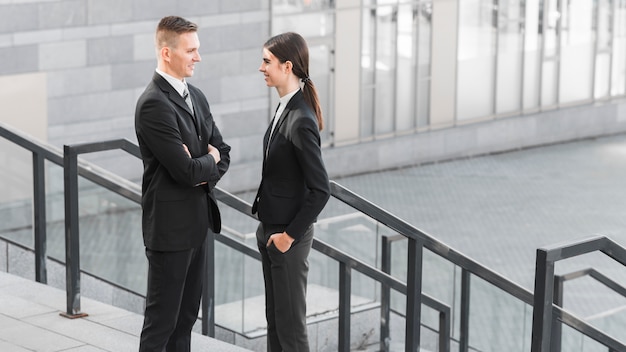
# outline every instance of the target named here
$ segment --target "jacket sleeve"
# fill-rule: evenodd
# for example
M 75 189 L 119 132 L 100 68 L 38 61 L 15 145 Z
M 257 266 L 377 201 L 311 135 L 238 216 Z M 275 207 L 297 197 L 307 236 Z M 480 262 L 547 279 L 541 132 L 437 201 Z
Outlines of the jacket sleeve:
M 209 143 L 215 147 L 220 151 L 220 161 L 217 165 L 216 172 L 211 174 L 211 176 L 208 180 L 209 189 L 211 190 L 215 187 L 217 183 L 226 172 L 228 170 L 230 162 L 230 153 L 231 147 L 224 142 L 221 133 L 212 117 L 209 122 L 212 124 L 212 135 L 210 136 Z M 210 159 L 214 162 L 213 158 Z
M 301 168 L 307 190 L 307 194 L 301 207 L 291 222 L 286 228 L 286 232 L 295 239 L 301 238 L 309 226 L 316 221 L 317 217 L 326 204 L 330 196 L 330 187 L 328 177 L 321 153 L 320 138 L 316 122 L 312 118 L 306 117 L 296 119 L 292 133 L 292 141 L 294 144 L 297 159 Z

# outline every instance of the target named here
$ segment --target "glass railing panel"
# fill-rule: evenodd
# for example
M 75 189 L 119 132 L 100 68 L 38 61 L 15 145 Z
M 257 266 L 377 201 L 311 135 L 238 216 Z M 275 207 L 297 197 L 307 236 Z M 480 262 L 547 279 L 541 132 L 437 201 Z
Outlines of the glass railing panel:
M 47 225 L 46 229 L 47 247 L 47 256 L 65 263 L 65 225 L 64 192 L 64 182 L 63 167 L 51 162 L 46 162 L 46 219 Z M 144 288 L 142 292 L 145 292 L 145 286 Z
M 626 337 L 624 333 L 624 327 L 626 327 L 626 305 L 622 305 L 609 311 L 603 312 L 595 316 L 584 319 L 587 321 L 593 326 L 597 328 L 601 331 L 617 340 L 621 341 L 622 343 L 626 344 Z
M 12 143 L 0 137 L 0 161 L 3 165 L 0 169 L 0 235 L 6 238 L 33 249 L 34 243 L 34 237 L 32 227 L 32 220 L 33 178 L 32 174 L 33 170 L 33 158 L 31 152 Z
M 353 208 L 336 199 L 331 197 L 326 206 L 318 218 L 316 225 L 316 237 L 328 244 L 371 266 L 377 266 L 379 263 L 380 241 L 381 235 L 390 232 L 386 227 L 369 217 L 357 211 Z
M 145 293 L 146 287 L 147 263 L 143 242 L 141 222 L 141 208 L 139 204 L 95 184 L 79 176 L 79 191 L 78 196 L 79 208 L 80 263 L 83 270 L 139 293 Z
M 489 351 L 496 351 L 525 352 L 530 350 L 532 331 L 532 307 L 508 293 L 473 275 L 470 279 L 470 298 L 469 345 L 478 350 Z
M 396 308 L 392 309 L 390 316 L 390 334 L 387 343 L 391 351 L 404 351 L 406 339 L 406 304 L 401 304 L 399 301 L 406 303 L 406 297 L 396 292 L 392 291 L 392 297 L 399 302 Z M 420 343 L 421 351 L 439 351 L 439 342 L 440 334 L 438 320 L 436 324 L 422 324 L 420 328 Z M 426 305 L 422 304 L 422 317 L 427 316 L 438 316 L 439 312 Z M 450 351 L 458 351 L 458 343 L 453 339 L 450 344 Z
M 219 242 L 215 242 L 215 321 L 217 325 L 242 334 L 247 334 L 265 328 L 263 281 L 260 261 L 250 257 Z
M 380 268 L 381 236 L 392 233 L 386 226 L 355 210 L 351 207 L 335 199 L 331 198 L 315 225 L 315 238 L 349 255 L 357 260 L 376 268 Z M 338 283 L 338 265 L 335 260 L 327 257 L 313 250 L 310 259 L 310 268 L 309 283 L 336 290 Z M 359 302 L 373 302 L 379 300 L 380 288 L 374 281 L 353 270 L 352 281 L 353 296 L 360 298 L 352 302 L 354 307 Z
M 569 327 L 565 324 L 561 324 L 562 330 L 561 351 L 574 352 L 607 352 L 608 348 L 594 340 L 574 329 Z M 623 328 L 622 333 L 623 335 Z
M 422 292 L 426 294 L 451 308 L 454 313 L 455 304 L 460 295 L 460 287 L 461 281 L 460 270 L 456 270 L 454 265 L 448 261 L 428 250 L 424 248 L 423 252 L 422 273 Z M 391 246 L 391 275 L 406 283 L 407 273 L 407 262 L 408 254 L 407 249 L 408 239 L 395 236 Z M 438 329 L 439 319 L 439 312 L 432 309 L 427 309 L 422 311 L 422 324 L 432 329 Z M 400 310 L 404 306 L 406 298 L 404 295 L 392 295 L 393 298 L 391 304 L 392 308 Z M 453 317 L 456 318 L 451 327 L 451 334 L 458 337 L 458 329 L 454 327 L 457 326 L 459 314 L 452 313 Z
M 252 336 L 265 333 L 266 324 L 265 317 L 264 283 L 261 262 L 216 240 L 215 245 L 215 324 L 241 334 Z M 253 249 L 257 249 L 256 232 L 258 221 L 248 215 L 226 205 L 218 202 L 222 221 L 222 228 L 221 235 L 246 244 Z M 246 202 L 251 204 L 254 193 L 234 195 Z
M 264 283 L 261 265 L 261 262 L 246 255 L 243 260 L 244 264 L 243 268 L 244 274 L 242 278 L 243 300 L 243 321 L 242 332 L 248 335 L 256 333 L 260 331 L 264 333 L 266 327 L 265 312 L 265 304 Z M 218 285 L 215 290 L 220 289 Z

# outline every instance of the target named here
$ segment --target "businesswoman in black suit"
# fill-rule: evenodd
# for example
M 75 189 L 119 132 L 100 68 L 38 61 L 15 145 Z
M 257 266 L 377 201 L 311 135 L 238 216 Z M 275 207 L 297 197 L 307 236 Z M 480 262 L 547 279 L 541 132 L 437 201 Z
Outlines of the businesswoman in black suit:
M 323 120 L 316 89 L 309 76 L 309 59 L 307 43 L 299 34 L 289 32 L 270 38 L 265 44 L 263 50 L 263 60 L 259 69 L 264 75 L 267 86 L 276 88 L 280 101 L 276 114 L 266 133 L 263 143 L 264 157 L 261 182 L 252 209 L 253 213 L 258 213 L 260 224 L 257 230 L 257 242 L 262 258 L 266 300 L 266 315 L 268 327 L 268 351 L 280 351 L 298 352 L 309 351 L 306 322 L 306 291 L 308 268 L 308 258 L 313 238 L 313 224 L 329 198 L 330 192 L 329 181 L 321 155 L 319 131 L 323 128 Z

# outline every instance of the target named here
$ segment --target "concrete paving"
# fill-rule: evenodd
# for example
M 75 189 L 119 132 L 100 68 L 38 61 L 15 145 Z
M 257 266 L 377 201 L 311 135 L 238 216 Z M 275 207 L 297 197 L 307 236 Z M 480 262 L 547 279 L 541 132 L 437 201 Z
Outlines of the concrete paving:
M 62 351 L 67 352 L 92 352 L 109 351 L 113 352 L 138 351 L 143 316 L 83 297 L 81 301 L 81 308 L 90 314 L 85 318 L 69 319 L 61 316 L 60 313 L 65 311 L 66 303 L 66 296 L 64 291 L 4 272 L 0 272 L 0 351 L 13 352 L 41 351 L 50 352 Z M 243 352 L 247 350 L 193 332 L 192 339 L 192 351 L 202 351 Z

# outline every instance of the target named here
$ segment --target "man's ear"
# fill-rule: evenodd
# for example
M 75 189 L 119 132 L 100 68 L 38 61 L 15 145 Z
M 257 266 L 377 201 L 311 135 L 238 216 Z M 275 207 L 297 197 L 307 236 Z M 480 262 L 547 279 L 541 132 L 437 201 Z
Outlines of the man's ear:
M 170 60 L 170 56 L 171 52 L 169 47 L 165 46 L 162 49 L 161 47 L 160 53 L 161 59 L 166 62 L 169 62 Z

